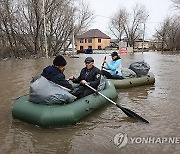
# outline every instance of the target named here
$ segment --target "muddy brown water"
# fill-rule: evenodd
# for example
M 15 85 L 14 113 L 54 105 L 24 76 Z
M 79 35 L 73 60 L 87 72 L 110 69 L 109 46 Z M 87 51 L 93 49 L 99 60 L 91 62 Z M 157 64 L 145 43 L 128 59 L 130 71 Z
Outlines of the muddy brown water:
M 121 153 L 126 154 L 136 153 L 141 154 L 155 153 L 180 154 L 180 85 L 180 54 L 172 54 L 170 53 L 162 54 L 158 52 L 143 53 L 145 54 L 138 53 L 127 55 L 122 55 L 123 67 L 128 67 L 131 62 L 145 60 L 151 67 L 150 71 L 154 73 L 156 80 L 155 85 L 145 86 L 122 90 L 118 90 L 118 94 L 119 98 L 117 102 L 139 114 L 150 122 L 150 124 L 146 124 L 129 119 L 120 109 L 110 104 L 96 111 L 92 114 L 83 119 L 75 125 L 57 128 L 42 128 L 14 119 L 13 118 L 11 113 L 15 98 L 27 94 L 29 90 L 29 82 L 33 76 L 35 76 L 39 74 L 46 65 L 51 65 L 53 59 L 41 59 L 19 60 L 14 60 L 0 61 L 0 153 L 5 154 L 11 153 L 16 154 L 36 153 L 51 154 L 55 153 L 62 154 L 92 154 L 111 154 Z M 78 76 L 81 68 L 84 68 L 84 60 L 87 55 L 82 55 L 78 58 L 70 58 L 66 57 L 68 64 L 65 71 L 65 75 L 68 77 L 72 75 Z M 128 138 L 128 143 L 124 147 L 120 147 L 122 141 L 118 140 L 119 145 L 114 142 L 114 137 L 120 133 L 126 133 Z M 100 68 L 105 55 L 101 54 L 93 54 L 92 56 L 95 60 L 95 65 Z M 141 138 L 150 138 L 150 137 L 155 139 L 160 138 L 159 142 L 153 143 L 142 143 Z M 167 141 L 161 142 L 163 138 L 171 138 L 176 137 L 176 142 L 170 143 Z M 136 138 L 136 142 L 132 143 L 131 138 Z M 111 56 L 107 56 L 109 61 Z

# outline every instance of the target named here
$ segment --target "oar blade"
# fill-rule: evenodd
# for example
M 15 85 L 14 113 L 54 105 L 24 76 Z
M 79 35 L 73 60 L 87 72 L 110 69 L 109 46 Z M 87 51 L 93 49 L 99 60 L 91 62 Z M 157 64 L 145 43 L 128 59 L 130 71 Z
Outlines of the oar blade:
M 132 111 L 128 109 L 123 107 L 116 103 L 112 100 L 107 97 L 101 93 L 99 92 L 95 89 L 89 85 L 88 84 L 84 84 L 88 87 L 102 96 L 110 102 L 115 105 L 123 111 L 126 115 L 130 117 L 141 121 L 147 123 L 149 123 L 147 120 L 138 115 Z
M 149 121 L 148 121 L 137 114 L 130 110 L 121 106 L 118 104 L 115 105 L 122 110 L 126 115 L 130 117 L 138 120 L 146 123 L 149 123 Z

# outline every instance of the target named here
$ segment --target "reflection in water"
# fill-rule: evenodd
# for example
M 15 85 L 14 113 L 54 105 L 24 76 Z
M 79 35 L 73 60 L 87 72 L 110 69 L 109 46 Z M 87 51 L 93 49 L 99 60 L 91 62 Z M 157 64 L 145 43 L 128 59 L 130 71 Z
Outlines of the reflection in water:
M 34 127 L 31 126 L 23 123 L 19 124 L 18 123 L 13 123 L 12 127 L 9 132 L 10 133 L 6 134 L 5 142 L 9 144 L 2 144 L 2 149 L 8 153 L 15 153 L 13 152 L 22 153 L 69 153 L 69 152 L 71 148 L 71 142 L 72 136 L 76 134 L 75 133 L 73 129 L 67 127 L 65 132 L 64 129 L 54 129 L 56 128 L 49 129 L 45 129 Z M 66 131 L 67 131 L 71 132 L 67 134 Z
M 154 73 L 156 80 L 155 85 L 138 87 L 129 89 L 118 90 L 118 95 L 119 97 L 116 102 L 140 115 L 151 122 L 149 125 L 135 121 L 129 118 L 118 108 L 114 105 L 110 104 L 100 109 L 82 120 L 74 126 L 70 126 L 59 128 L 53 128 L 45 129 L 13 119 L 11 115 L 11 112 L 14 101 L 13 99 L 28 93 L 29 89 L 29 82 L 33 76 L 39 75 L 44 67 L 52 64 L 52 58 L 48 59 L 15 60 L 7 61 L 0 61 L 1 78 L 0 87 L 0 153 L 75 153 L 157 153 L 180 153 L 180 148 L 179 144 L 129 144 L 120 149 L 114 145 L 113 140 L 114 136 L 118 133 L 123 132 L 128 134 L 128 136 L 138 136 L 145 137 L 150 136 L 155 137 L 178 136 L 180 131 L 180 127 L 179 112 L 180 108 L 179 103 L 180 97 L 179 93 L 180 89 L 178 85 L 180 78 L 180 70 L 178 67 L 180 63 L 180 55 L 176 54 L 162 54 L 154 52 L 142 54 L 138 53 L 127 55 L 121 55 L 123 67 L 129 67 L 131 62 L 145 60 L 151 67 L 150 71 Z M 66 76 L 68 77 L 72 75 L 78 76 L 80 71 L 84 66 L 84 60 L 87 55 L 80 55 L 80 58 L 70 58 L 66 57 L 68 64 L 65 71 Z M 100 55 L 92 55 L 95 60 L 95 65 L 100 68 L 105 55 Z M 111 57 L 107 55 L 107 60 L 111 60 Z

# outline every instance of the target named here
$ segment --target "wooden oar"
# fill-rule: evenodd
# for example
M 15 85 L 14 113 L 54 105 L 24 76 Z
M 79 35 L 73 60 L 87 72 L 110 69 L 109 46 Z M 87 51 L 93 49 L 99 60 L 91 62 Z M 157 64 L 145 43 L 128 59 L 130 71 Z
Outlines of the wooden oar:
M 126 108 L 125 108 L 118 104 L 113 101 L 106 96 L 99 92 L 95 89 L 89 85 L 87 84 L 85 84 L 85 85 L 100 95 L 106 99 L 110 102 L 115 105 L 123 111 L 127 116 L 135 119 L 146 123 L 149 123 L 147 120 L 138 115 L 132 111 Z
M 55 83 L 51 81 L 48 82 L 50 82 L 65 90 L 69 92 L 72 91 L 70 89 L 60 85 Z

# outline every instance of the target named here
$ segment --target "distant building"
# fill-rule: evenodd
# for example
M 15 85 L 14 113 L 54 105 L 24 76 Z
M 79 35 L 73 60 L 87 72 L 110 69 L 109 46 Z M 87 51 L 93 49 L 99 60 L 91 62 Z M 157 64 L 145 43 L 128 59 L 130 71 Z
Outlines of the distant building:
M 149 47 L 154 50 L 162 50 L 162 48 L 165 48 L 166 50 L 167 46 L 165 44 L 164 47 L 162 41 L 157 39 L 154 39 L 149 42 Z
M 149 49 L 149 41 L 145 40 L 144 39 L 144 43 L 142 39 L 137 39 L 139 40 L 135 40 L 134 50 L 135 49 L 142 49 L 142 47 L 145 49 Z
M 127 43 L 125 39 L 121 39 L 121 41 L 120 41 L 117 39 L 111 39 L 110 42 L 110 47 L 113 48 L 119 49 L 121 47 L 127 47 Z
M 119 49 L 119 43 L 118 39 L 111 39 L 110 42 L 110 47 L 107 48 L 114 49 Z
M 93 49 L 98 50 L 105 49 L 105 47 L 110 46 L 110 37 L 105 34 L 99 30 L 97 29 L 92 29 L 88 31 L 81 35 L 77 37 L 76 44 L 77 44 L 76 49 L 79 50 L 83 51 L 84 50 L 89 49 Z

